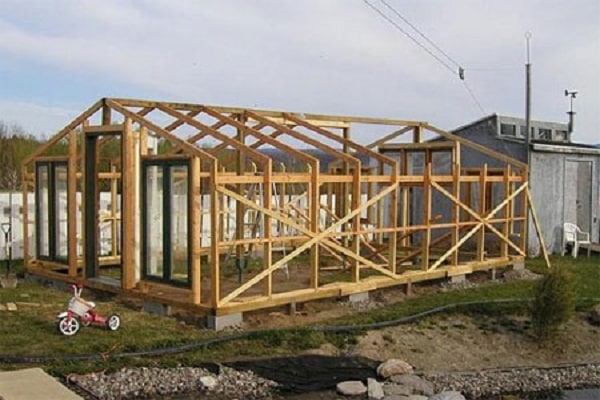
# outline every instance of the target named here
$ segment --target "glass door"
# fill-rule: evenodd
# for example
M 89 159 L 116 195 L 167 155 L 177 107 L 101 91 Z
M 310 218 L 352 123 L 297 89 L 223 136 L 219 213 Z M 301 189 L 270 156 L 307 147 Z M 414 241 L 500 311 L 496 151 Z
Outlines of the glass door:
M 142 260 L 143 276 L 148 279 L 189 286 L 189 228 L 188 211 L 189 207 L 188 192 L 189 183 L 188 164 L 187 160 L 144 160 L 142 168 Z

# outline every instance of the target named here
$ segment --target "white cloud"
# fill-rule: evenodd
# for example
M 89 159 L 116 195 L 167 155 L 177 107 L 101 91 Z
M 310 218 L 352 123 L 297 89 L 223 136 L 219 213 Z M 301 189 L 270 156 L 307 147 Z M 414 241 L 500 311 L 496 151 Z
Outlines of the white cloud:
M 480 117 L 481 113 L 458 79 L 360 1 L 336 0 L 295 1 L 291 0 L 219 1 L 150 0 L 144 1 L 55 1 L 51 7 L 44 0 L 26 2 L 7 1 L 0 19 L 0 54 L 86 76 L 92 79 L 116 81 L 122 89 L 118 95 L 136 97 L 139 90 L 162 94 L 164 99 L 332 113 L 359 114 L 428 120 L 449 129 Z M 524 115 L 524 95 L 525 31 L 533 32 L 532 50 L 534 69 L 534 117 L 565 121 L 566 104 L 561 91 L 575 85 L 582 91 L 576 103 L 581 140 L 598 141 L 600 92 L 600 3 L 594 0 L 562 1 L 497 1 L 465 0 L 448 2 L 387 0 L 468 70 L 467 80 L 488 113 Z M 475 71 L 468 68 L 485 68 L 493 70 Z

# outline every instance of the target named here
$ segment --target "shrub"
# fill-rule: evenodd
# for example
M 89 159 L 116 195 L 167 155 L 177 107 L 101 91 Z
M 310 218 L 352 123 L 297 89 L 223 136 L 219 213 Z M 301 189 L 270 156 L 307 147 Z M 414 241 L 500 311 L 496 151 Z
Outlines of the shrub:
M 566 267 L 561 267 L 555 266 L 549 270 L 547 274 L 538 282 L 534 288 L 534 298 L 531 309 L 531 315 L 533 331 L 534 335 L 539 339 L 546 340 L 551 338 L 560 332 L 565 323 L 569 320 L 574 313 L 576 303 L 575 278 L 572 272 Z

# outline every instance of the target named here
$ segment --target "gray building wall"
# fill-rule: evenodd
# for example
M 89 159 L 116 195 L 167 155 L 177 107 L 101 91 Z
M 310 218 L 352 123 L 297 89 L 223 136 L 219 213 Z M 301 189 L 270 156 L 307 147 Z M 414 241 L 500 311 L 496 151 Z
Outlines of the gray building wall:
M 575 222 L 568 216 L 573 213 L 565 211 L 567 207 L 578 207 L 569 200 L 573 191 L 577 191 L 576 183 L 566 175 L 567 161 L 588 161 L 592 163 L 592 172 L 590 184 L 590 220 L 589 228 L 592 241 L 597 243 L 600 239 L 600 196 L 599 192 L 600 174 L 600 152 L 591 149 L 585 145 L 578 147 L 565 141 L 560 141 L 553 144 L 538 145 L 533 143 L 530 158 L 530 190 L 547 249 L 551 252 L 560 253 L 562 244 L 562 227 L 565 222 Z M 521 127 L 524 123 L 523 119 L 493 115 L 457 129 L 453 133 L 520 161 L 527 162 L 527 154 L 524 141 L 520 135 Z M 461 164 L 463 168 L 479 167 L 487 163 L 490 168 L 501 167 L 505 164 L 475 150 L 462 146 L 461 151 Z M 554 136 L 557 132 L 560 136 L 566 129 L 566 124 L 532 121 L 533 138 L 539 139 L 539 133 L 550 131 Z M 527 225 L 529 229 L 528 248 L 530 254 L 537 255 L 540 250 L 533 221 L 530 217 Z M 500 134 L 502 124 L 515 126 L 516 134 L 514 138 Z

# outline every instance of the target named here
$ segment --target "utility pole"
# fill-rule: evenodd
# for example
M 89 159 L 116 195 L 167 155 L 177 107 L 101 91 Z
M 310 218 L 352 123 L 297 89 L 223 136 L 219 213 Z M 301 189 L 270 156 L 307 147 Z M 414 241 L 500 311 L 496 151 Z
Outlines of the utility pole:
M 526 124 L 525 141 L 526 149 L 527 163 L 529 166 L 530 156 L 531 129 L 531 73 L 530 50 L 530 45 L 531 33 L 527 32 L 525 35 L 526 41 L 527 56 L 526 73 Z

